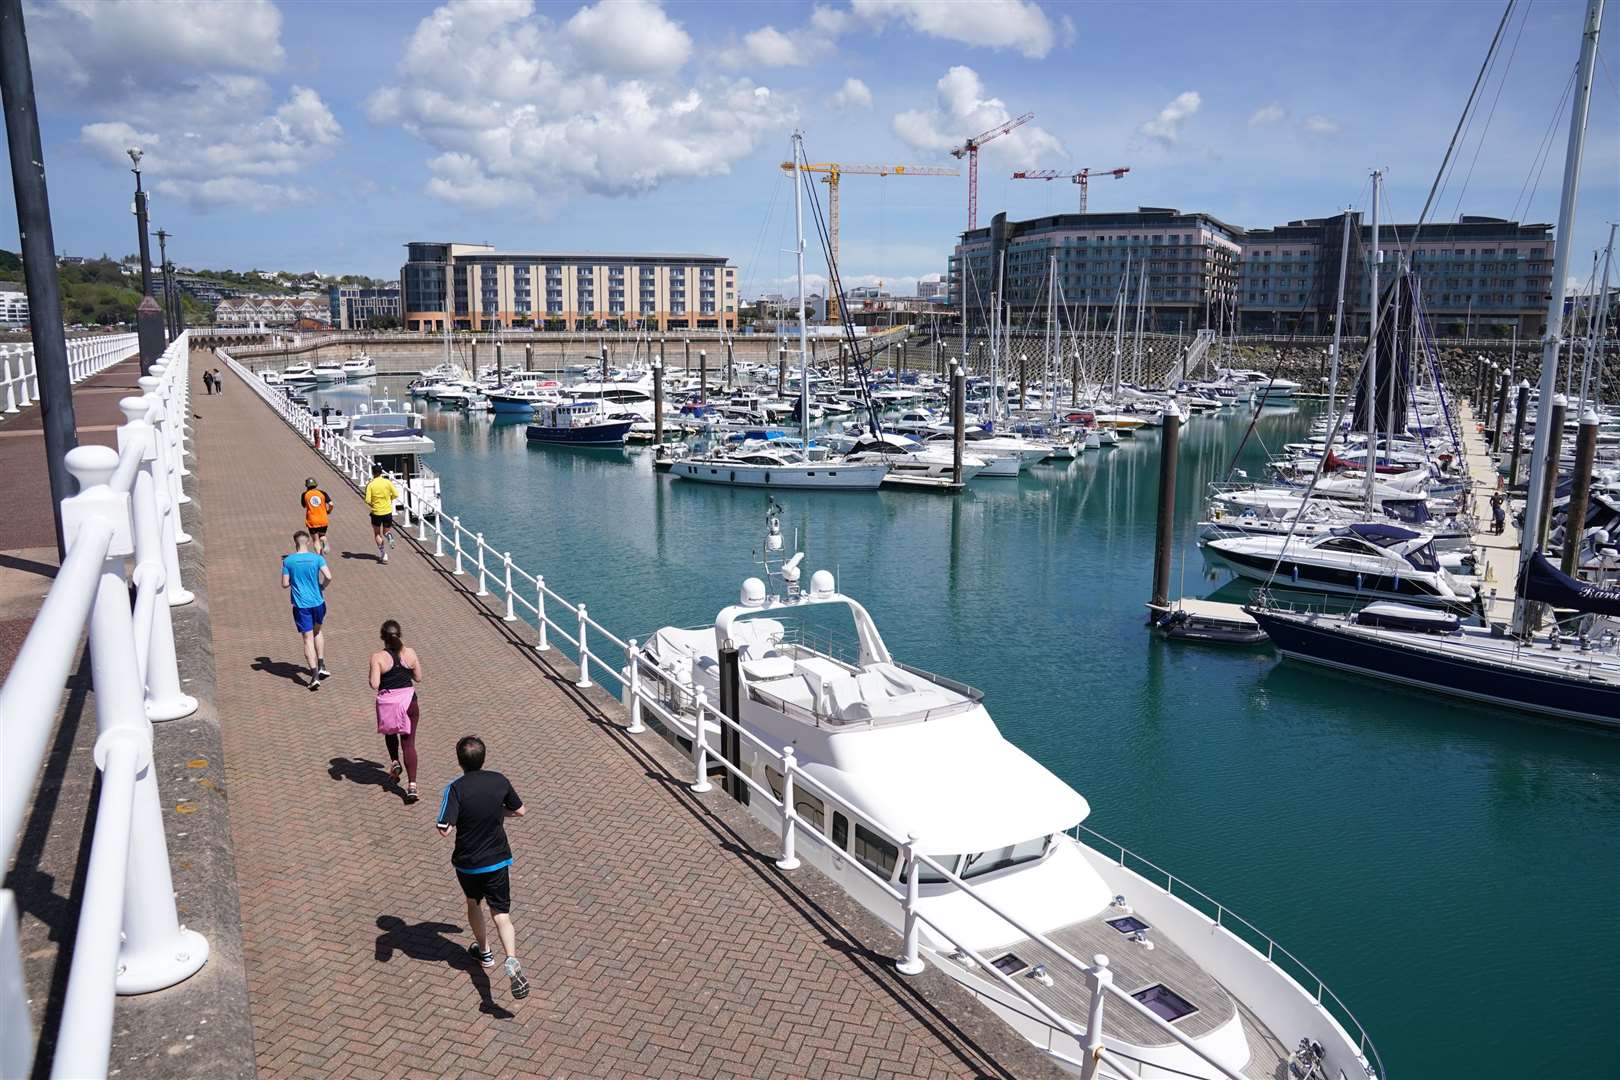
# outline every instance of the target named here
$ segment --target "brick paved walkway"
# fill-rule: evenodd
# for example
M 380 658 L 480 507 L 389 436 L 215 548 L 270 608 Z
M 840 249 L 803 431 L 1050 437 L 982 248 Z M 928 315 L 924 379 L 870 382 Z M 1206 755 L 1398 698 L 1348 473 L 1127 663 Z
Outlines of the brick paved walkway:
M 1003 1028 L 950 1023 L 874 953 L 849 944 L 820 908 L 748 851 L 646 753 L 627 751 L 624 737 L 507 640 L 500 625 L 460 597 L 430 559 L 402 542 L 389 566 L 375 563 L 362 504 L 245 388 L 230 376 L 223 397 L 195 396 L 197 451 L 233 838 L 239 873 L 257 1058 L 261 1075 L 377 1078 L 407 1076 L 686 1076 L 889 1077 L 1026 1074 L 1027 1051 L 992 1055 Z M 486 738 L 492 767 L 507 773 L 531 809 L 510 827 L 517 858 L 512 875 L 518 942 L 534 991 L 521 1003 L 467 958 L 463 902 L 449 869 L 449 844 L 432 829 L 438 792 L 455 774 L 453 741 L 469 731 Z M 277 565 L 302 517 L 295 502 L 304 476 L 316 474 L 335 495 L 326 655 L 334 677 L 314 694 L 290 676 L 300 655 Z M 380 622 L 397 617 L 423 658 L 421 802 L 408 807 L 388 781 L 364 669 Z

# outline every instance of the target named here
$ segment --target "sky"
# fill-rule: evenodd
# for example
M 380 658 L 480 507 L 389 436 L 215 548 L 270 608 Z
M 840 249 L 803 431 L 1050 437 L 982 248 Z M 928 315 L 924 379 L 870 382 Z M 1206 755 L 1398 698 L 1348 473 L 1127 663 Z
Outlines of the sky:
M 173 233 L 169 254 L 179 265 L 396 275 L 408 240 L 486 242 L 510 250 L 685 251 L 728 256 L 739 268 L 744 295 L 793 290 L 793 189 L 779 167 L 799 129 L 810 161 L 964 167 L 948 151 L 963 139 L 1029 111 L 1035 118 L 982 149 L 979 223 L 1002 209 L 1016 219 L 1077 208 L 1073 183 L 1011 180 L 1013 170 L 1130 167 L 1128 176 L 1091 183 L 1092 210 L 1172 206 L 1256 228 L 1367 205 L 1369 171 L 1387 169 L 1385 217 L 1417 218 L 1506 1 L 1065 3 L 1054 0 L 826 0 L 822 3 L 468 0 L 440 4 L 243 0 L 221 3 L 24 0 L 58 252 L 119 256 L 135 250 L 126 146 L 141 145 L 154 225 Z M 1568 124 L 1566 92 L 1577 58 L 1583 2 L 1518 0 L 1432 221 L 1469 213 L 1555 222 Z M 840 260 L 846 286 L 879 282 L 906 295 L 920 276 L 941 273 L 966 219 L 966 169 L 960 177 L 845 177 Z M 1583 279 L 1620 208 L 1620 15 L 1610 10 L 1601 45 L 1570 275 Z M 17 249 L 13 192 L 0 183 L 0 246 Z M 812 231 L 807 268 L 823 261 Z

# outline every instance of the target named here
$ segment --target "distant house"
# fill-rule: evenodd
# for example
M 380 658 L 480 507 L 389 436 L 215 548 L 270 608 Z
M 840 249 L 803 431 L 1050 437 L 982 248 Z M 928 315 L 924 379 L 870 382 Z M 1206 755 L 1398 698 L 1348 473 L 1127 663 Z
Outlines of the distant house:
M 320 328 L 328 325 L 329 308 L 322 299 L 314 297 L 279 297 L 245 296 L 221 300 L 214 308 L 214 323 L 221 326 L 270 327 L 290 327 L 302 320 L 308 320 Z

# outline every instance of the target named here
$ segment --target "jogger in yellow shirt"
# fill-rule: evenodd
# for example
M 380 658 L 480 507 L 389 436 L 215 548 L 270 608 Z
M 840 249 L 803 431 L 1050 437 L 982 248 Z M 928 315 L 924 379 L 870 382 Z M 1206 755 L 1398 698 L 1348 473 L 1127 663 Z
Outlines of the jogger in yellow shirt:
M 374 463 L 372 467 L 372 478 L 364 489 L 363 498 L 368 507 L 379 559 L 385 565 L 388 561 L 387 549 L 395 543 L 393 513 L 395 502 L 400 497 L 398 489 L 391 479 L 384 474 L 381 464 Z

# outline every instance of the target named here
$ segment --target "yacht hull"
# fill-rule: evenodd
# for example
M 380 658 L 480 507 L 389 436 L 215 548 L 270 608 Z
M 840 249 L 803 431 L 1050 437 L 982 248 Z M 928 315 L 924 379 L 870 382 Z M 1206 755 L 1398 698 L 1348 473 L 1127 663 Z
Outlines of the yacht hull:
M 1253 554 L 1223 549 L 1212 543 L 1204 543 L 1201 548 L 1210 560 L 1230 569 L 1241 577 L 1261 584 L 1368 600 L 1387 599 L 1448 608 L 1461 612 L 1471 611 L 1471 604 L 1463 599 L 1441 595 L 1424 576 L 1415 570 L 1411 576 L 1386 576 L 1378 573 L 1321 565 L 1285 556 L 1279 566 L 1276 554 Z
M 1503 662 L 1461 655 L 1430 635 L 1385 630 L 1375 634 L 1356 630 L 1339 621 L 1261 608 L 1248 608 L 1284 657 L 1453 696 L 1545 716 L 1620 727 L 1620 685 L 1595 681 L 1572 671 L 1566 674 L 1534 670 Z
M 589 447 L 622 447 L 631 425 L 631 421 L 614 421 L 606 423 L 567 428 L 557 428 L 532 425 L 527 428 L 526 435 L 528 441 L 537 443 Z
M 843 490 L 878 490 L 888 472 L 888 465 L 831 465 L 824 463 L 784 466 L 753 466 L 717 461 L 676 461 L 669 470 L 671 475 L 685 480 L 734 486 L 788 489 Z

